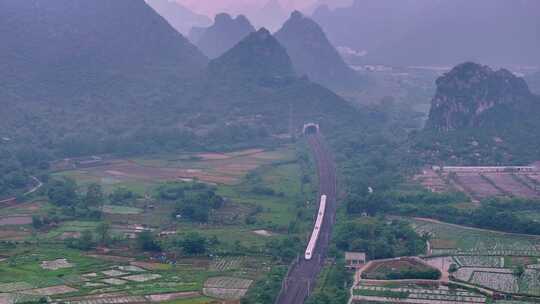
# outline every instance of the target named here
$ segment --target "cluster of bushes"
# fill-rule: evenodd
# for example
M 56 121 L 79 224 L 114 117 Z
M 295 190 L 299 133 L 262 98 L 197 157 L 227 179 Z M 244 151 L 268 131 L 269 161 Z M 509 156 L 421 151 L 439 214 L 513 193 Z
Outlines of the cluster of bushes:
M 356 251 L 365 252 L 370 259 L 390 258 L 398 256 L 407 256 L 420 254 L 425 252 L 426 241 L 424 237 L 420 236 L 412 229 L 408 223 L 400 221 L 394 221 L 388 222 L 382 218 L 360 218 L 362 219 L 351 220 L 339 223 L 337 225 L 334 237 L 334 241 L 338 249 L 344 251 Z
M 429 204 L 412 200 L 405 203 L 395 204 L 392 212 L 401 215 L 432 218 L 451 223 L 501 231 L 506 232 L 540 235 L 540 228 L 536 221 L 523 216 L 523 212 L 529 211 L 534 212 L 540 211 L 540 202 L 536 200 L 517 198 L 491 198 L 481 201 L 481 207 L 470 210 L 457 208 L 443 201 L 439 204 Z
M 366 273 L 363 273 L 363 277 L 367 279 L 384 280 L 405 280 L 409 279 L 432 280 L 438 280 L 442 274 L 439 270 L 430 268 L 423 269 L 409 268 L 398 270 L 383 274 L 378 274 L 370 275 Z
M 75 181 L 69 178 L 64 178 L 60 179 L 51 179 L 47 186 L 47 196 L 52 203 L 61 209 L 64 215 L 71 216 L 75 218 L 100 219 L 102 215 L 102 208 L 106 200 L 106 198 L 101 186 L 98 184 L 94 183 L 87 186 L 85 193 L 81 194 L 78 191 L 78 187 Z

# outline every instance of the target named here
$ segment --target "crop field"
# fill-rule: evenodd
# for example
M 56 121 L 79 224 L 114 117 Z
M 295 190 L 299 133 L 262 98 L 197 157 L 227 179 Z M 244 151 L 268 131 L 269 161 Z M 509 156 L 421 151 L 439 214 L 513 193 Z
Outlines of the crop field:
M 463 172 L 457 173 L 453 176 L 446 172 L 439 173 L 427 168 L 420 174 L 414 177 L 413 180 L 421 184 L 426 188 L 434 192 L 447 192 L 453 190 L 464 191 L 474 198 L 479 199 L 495 196 L 511 196 L 527 198 L 536 198 L 540 197 L 540 174 L 536 172 L 526 173 L 517 173 L 505 172 L 493 173 Z
M 129 215 L 134 215 L 142 213 L 144 211 L 142 210 L 143 209 L 126 206 L 106 205 L 103 208 L 103 212 L 107 214 Z
M 237 300 L 243 297 L 246 293 L 253 281 L 252 280 L 229 277 L 215 277 L 209 279 L 205 282 L 203 292 L 205 295 L 220 299 Z
M 444 285 L 436 286 L 406 285 L 395 284 L 390 286 L 358 285 L 353 290 L 353 303 L 400 303 L 423 304 L 446 304 L 469 303 L 487 303 L 487 298 L 481 294 L 461 289 L 450 289 Z
M 504 256 L 540 256 L 540 237 L 510 234 L 490 231 L 466 227 L 429 220 L 417 219 L 408 219 L 412 224 L 414 229 L 420 234 L 428 233 L 431 237 L 431 255 L 481 255 Z
M 530 188 L 525 184 L 521 182 L 511 174 L 484 174 L 485 178 L 486 177 L 494 183 L 500 188 L 507 193 L 511 195 L 519 197 L 532 198 L 538 197 L 538 193 L 534 190 Z
M 109 161 L 106 165 L 76 170 L 70 170 L 57 173 L 54 176 L 67 176 L 73 178 L 83 185 L 93 182 L 103 184 L 108 191 L 113 187 L 123 186 L 137 193 L 144 194 L 144 189 L 158 182 L 177 180 L 196 180 L 208 183 L 230 185 L 238 184 L 247 173 L 261 166 L 280 161 L 295 159 L 295 150 L 291 147 L 285 147 L 277 150 L 268 151 L 256 149 L 226 153 L 206 153 L 156 156 L 130 159 L 117 159 Z
M 454 259 L 457 264 L 462 267 L 484 267 L 501 268 L 505 266 L 505 262 L 504 257 L 494 256 L 455 256 Z
M 491 184 L 478 174 L 458 174 L 457 177 L 457 182 L 461 185 L 467 190 L 471 192 L 472 195 L 479 198 L 483 198 L 493 196 L 497 196 L 504 195 L 496 187 Z
M 108 304 L 142 302 L 171 301 L 178 303 L 209 303 L 211 298 L 202 296 L 203 286 L 210 288 L 209 295 L 235 298 L 244 294 L 252 283 L 252 279 L 239 278 L 232 276 L 211 277 L 215 271 L 210 267 L 202 269 L 194 264 L 182 264 L 175 267 L 165 264 L 166 267 L 140 267 L 134 265 L 146 265 L 143 263 L 131 262 L 127 259 L 117 259 L 125 262 L 86 256 L 77 251 L 59 247 L 48 249 L 34 248 L 14 249 L 13 255 L 0 263 L 0 296 L 6 303 L 43 296 L 51 296 L 53 300 L 69 303 L 88 304 L 97 303 Z M 244 275 L 254 275 L 256 271 L 247 272 L 250 267 L 260 266 L 259 261 L 236 260 L 244 266 Z M 218 266 L 225 275 L 239 272 L 236 266 L 230 268 Z M 222 265 L 218 260 L 215 265 Z
M 74 178 L 83 193 L 85 186 L 95 182 L 101 185 L 107 196 L 120 186 L 145 197 L 116 205 L 105 202 L 102 219 L 90 220 L 71 220 L 67 217 L 42 229 L 32 229 L 32 215 L 44 216 L 60 210 L 45 200 L 0 208 L 0 240 L 17 238 L 24 241 L 13 247 L 0 243 L 0 304 L 38 299 L 45 295 L 50 296 L 52 300 L 76 304 L 111 304 L 164 302 L 173 304 L 206 304 L 217 300 L 237 300 L 245 294 L 254 281 L 262 278 L 276 262 L 272 258 L 261 254 L 269 240 L 284 238 L 290 222 L 296 219 L 296 206 L 303 206 L 306 212 L 311 212 L 311 204 L 306 204 L 307 197 L 317 197 L 311 184 L 316 182 L 312 172 L 307 182 L 304 164 L 296 161 L 298 147 L 288 146 L 275 150 L 251 150 L 229 153 L 211 153 L 112 160 L 102 166 L 58 172 L 53 176 Z M 176 203 L 161 198 L 156 190 L 158 185 L 169 180 L 181 181 L 194 180 L 215 184 L 216 193 L 223 197 L 226 203 L 219 209 L 211 210 L 208 222 L 202 223 L 174 218 Z M 133 256 L 126 249 L 135 247 L 135 240 L 127 239 L 147 228 L 158 235 L 163 244 L 168 244 L 169 238 L 183 238 L 193 231 L 211 240 L 217 240 L 210 249 L 217 258 L 199 257 L 177 257 L 176 252 L 167 257 L 171 264 L 158 264 L 150 255 L 133 249 Z M 97 238 L 97 227 L 104 221 L 109 224 L 109 235 L 113 241 L 111 246 L 87 253 L 66 247 L 89 231 Z M 312 228 L 302 220 L 298 222 L 298 232 Z M 241 251 L 246 248 L 244 256 L 230 256 Z M 245 224 L 247 216 L 252 218 L 253 223 Z M 253 190 L 262 186 L 264 191 Z

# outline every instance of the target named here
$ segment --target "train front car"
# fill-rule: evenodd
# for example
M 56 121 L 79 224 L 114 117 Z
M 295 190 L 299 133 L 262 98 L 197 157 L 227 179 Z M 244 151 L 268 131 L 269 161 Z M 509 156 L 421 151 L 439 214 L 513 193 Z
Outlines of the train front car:
M 326 195 L 322 195 L 320 200 L 320 204 L 318 213 L 314 228 L 309 242 L 305 252 L 305 260 L 311 260 L 312 257 L 317 243 L 321 227 L 323 223 L 326 207 L 326 201 L 327 197 Z

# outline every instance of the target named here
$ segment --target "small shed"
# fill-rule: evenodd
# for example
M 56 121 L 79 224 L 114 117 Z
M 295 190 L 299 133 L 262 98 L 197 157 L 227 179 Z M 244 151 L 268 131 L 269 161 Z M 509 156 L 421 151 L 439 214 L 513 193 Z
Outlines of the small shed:
M 362 266 L 366 263 L 366 254 L 362 252 L 345 252 L 345 260 L 346 268 L 351 269 L 356 269 Z

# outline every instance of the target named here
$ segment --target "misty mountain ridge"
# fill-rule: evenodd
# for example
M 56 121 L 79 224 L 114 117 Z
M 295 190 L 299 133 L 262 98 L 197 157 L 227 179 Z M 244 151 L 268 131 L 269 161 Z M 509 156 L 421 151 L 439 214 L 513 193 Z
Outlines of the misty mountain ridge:
M 255 29 L 244 15 L 240 15 L 233 19 L 229 14 L 224 13 L 216 15 L 214 24 L 205 29 L 194 29 L 191 33 L 191 37 L 202 52 L 212 59 L 219 57 L 251 33 L 255 31 Z
M 0 32 L 4 42 L 0 46 L 0 66 L 4 67 L 0 77 L 6 91 L 13 96 L 35 96 L 37 100 L 49 97 L 55 100 L 64 97 L 84 98 L 85 94 L 100 95 L 112 94 L 137 83 L 131 89 L 145 91 L 160 85 L 160 79 L 169 78 L 185 79 L 201 73 L 209 61 L 199 50 L 173 28 L 160 16 L 143 1 L 120 0 L 114 1 L 52 0 L 38 0 L 28 1 L 6 0 L 0 2 Z M 119 88 L 111 88 L 114 82 Z
M 212 21 L 207 16 L 195 13 L 176 1 L 170 0 L 146 0 L 147 3 L 159 14 L 163 17 L 178 31 L 184 35 L 187 35 L 193 27 L 206 27 L 210 25 Z
M 295 76 L 292 63 L 285 49 L 269 31 L 263 28 L 258 31 L 250 34 L 231 49 L 220 57 L 210 62 L 208 70 L 210 76 L 228 80 L 241 78 L 246 81 L 265 79 L 269 81 L 289 78 Z
M 295 68 L 296 72 L 300 75 L 306 75 L 312 80 L 333 89 L 339 90 L 348 89 L 358 89 L 362 82 L 361 77 L 345 63 L 341 56 L 328 40 L 324 32 L 318 24 L 304 15 L 296 10 L 275 35 L 279 42 L 286 48 Z
M 540 65 L 540 36 L 537 31 L 540 26 L 540 2 L 532 0 L 486 0 L 470 1 L 466 0 L 446 1 L 416 0 L 393 1 L 389 0 L 357 0 L 351 7 L 332 10 L 326 7 L 319 8 L 313 15 L 315 21 L 322 25 L 335 45 L 341 47 L 348 47 L 359 52 L 367 50 L 367 56 L 357 56 L 354 63 L 363 64 L 381 64 L 401 66 L 434 65 L 452 66 L 465 61 L 473 61 L 496 65 Z
M 303 122 L 314 120 L 330 126 L 352 118 L 356 112 L 346 101 L 328 89 L 296 75 L 291 61 L 285 49 L 269 31 L 264 28 L 250 34 L 230 50 L 218 58 L 211 61 L 208 67 L 205 80 L 201 80 L 202 86 L 197 99 L 202 106 L 201 110 L 222 113 L 224 119 L 231 125 L 245 125 L 249 120 L 249 125 L 258 129 L 263 129 L 270 134 L 280 134 L 290 132 L 290 127 L 297 131 Z M 289 121 L 294 122 L 292 126 L 283 121 Z

